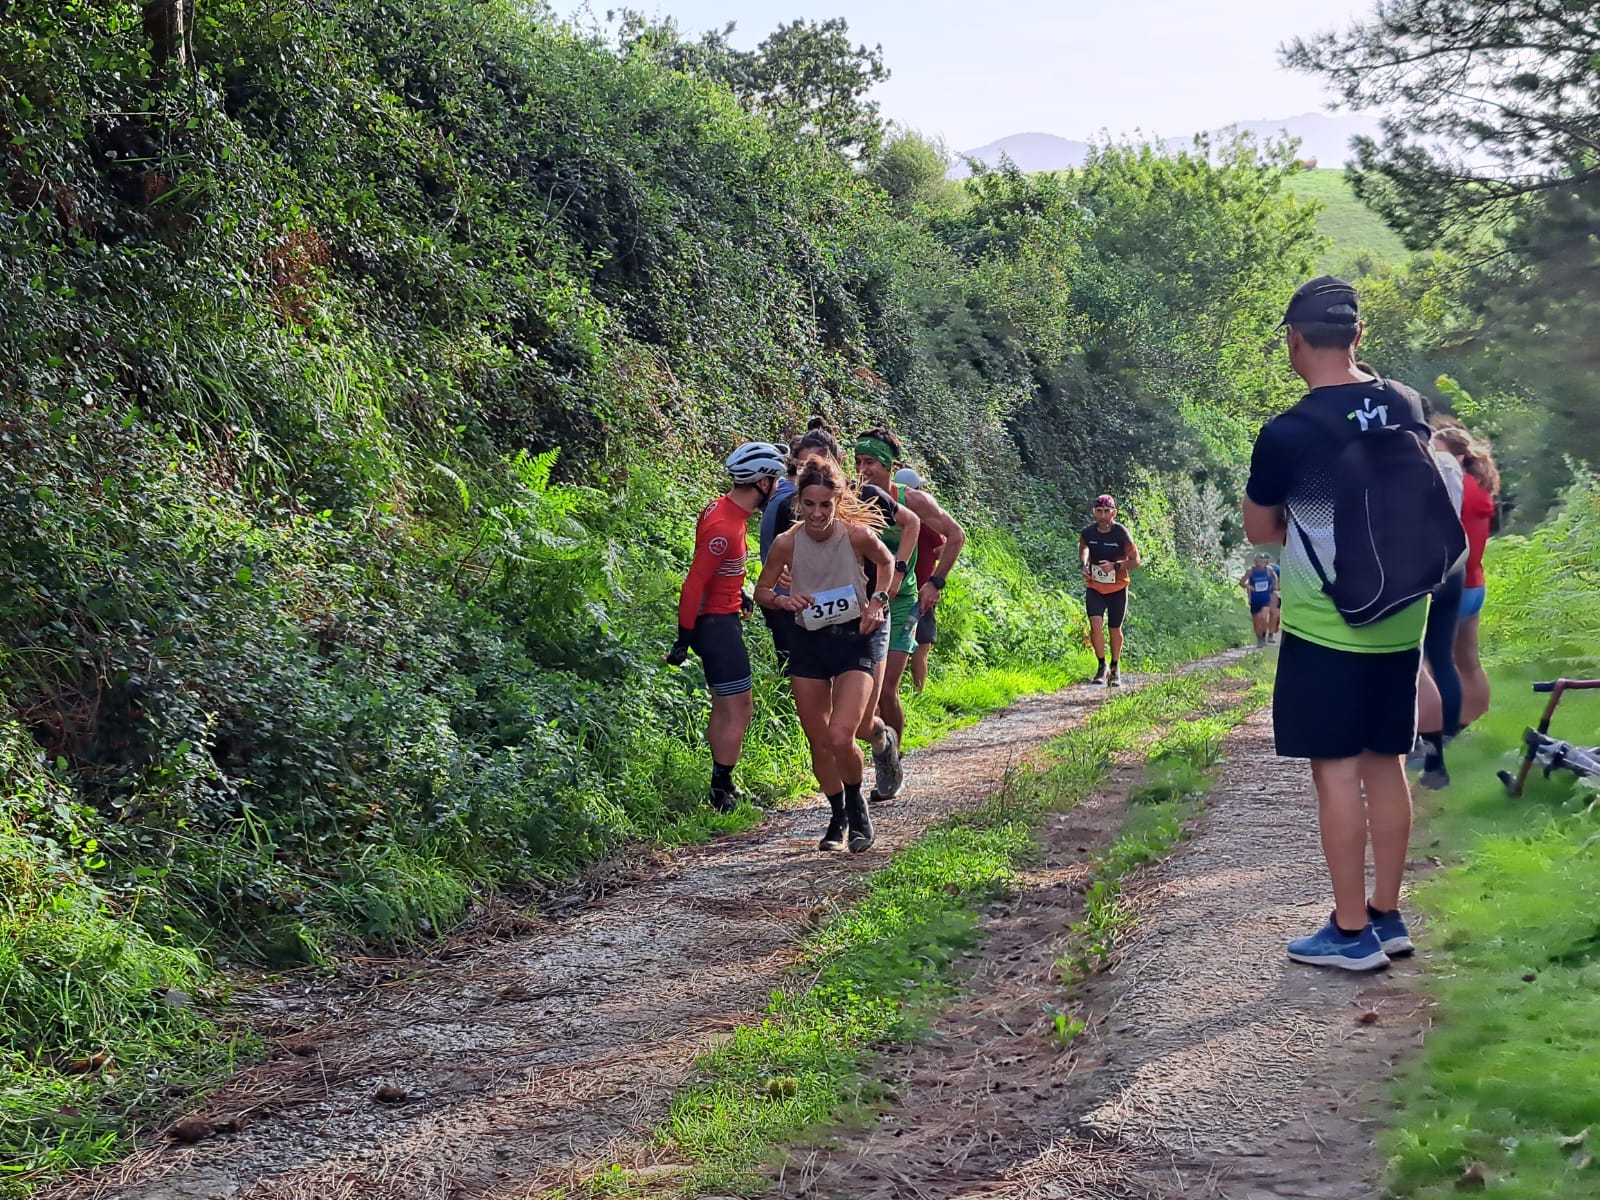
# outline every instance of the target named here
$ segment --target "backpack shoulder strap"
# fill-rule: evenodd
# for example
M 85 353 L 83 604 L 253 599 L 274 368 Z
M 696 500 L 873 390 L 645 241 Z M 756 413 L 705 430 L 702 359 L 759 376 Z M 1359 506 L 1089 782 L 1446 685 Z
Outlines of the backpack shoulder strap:
M 1294 416 L 1315 426 L 1323 432 L 1329 434 L 1342 441 L 1349 435 L 1349 424 L 1347 418 L 1334 413 L 1324 406 L 1311 404 L 1308 396 L 1285 412 L 1284 416 Z

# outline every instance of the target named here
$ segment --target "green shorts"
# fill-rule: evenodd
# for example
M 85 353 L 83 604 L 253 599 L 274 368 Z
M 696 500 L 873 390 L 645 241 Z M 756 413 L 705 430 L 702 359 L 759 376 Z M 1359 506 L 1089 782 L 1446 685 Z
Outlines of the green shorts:
M 909 654 L 914 652 L 916 644 L 917 613 L 918 597 L 913 593 L 909 595 L 898 596 L 891 600 L 889 607 L 891 629 L 888 649 L 890 653 L 897 652 Z

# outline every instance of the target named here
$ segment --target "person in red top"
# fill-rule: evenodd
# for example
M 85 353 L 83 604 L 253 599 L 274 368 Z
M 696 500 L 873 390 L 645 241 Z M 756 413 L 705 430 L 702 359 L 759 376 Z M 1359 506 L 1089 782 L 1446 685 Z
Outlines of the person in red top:
M 743 639 L 742 621 L 754 608 L 744 592 L 748 518 L 769 502 L 786 470 L 787 448 L 767 443 L 744 443 L 728 458 L 726 465 L 735 485 L 732 490 L 707 506 L 698 519 L 693 560 L 679 596 L 677 640 L 664 659 L 672 666 L 683 665 L 691 648 L 701 660 L 713 697 L 707 733 L 713 760 L 709 803 L 718 811 L 731 812 L 744 797 L 731 778 L 753 713 L 753 680 L 748 652 Z
M 1461 723 L 1464 727 L 1484 715 L 1490 707 L 1490 685 L 1479 654 L 1479 626 L 1486 593 L 1483 556 L 1496 514 L 1500 480 L 1488 443 L 1460 426 L 1448 425 L 1435 431 L 1434 446 L 1454 456 L 1463 468 L 1464 477 L 1461 516 L 1469 547 L 1460 617 L 1456 632 L 1454 655 L 1462 683 Z
M 937 607 L 920 605 L 920 596 L 939 566 L 940 553 L 948 539 L 932 522 L 925 522 L 921 527 L 913 572 L 920 595 L 915 632 L 916 647 L 910 661 L 910 671 L 915 691 L 922 692 L 927 680 L 929 654 L 937 639 Z M 896 484 L 926 493 L 928 483 L 918 472 L 908 466 L 897 471 L 893 479 Z

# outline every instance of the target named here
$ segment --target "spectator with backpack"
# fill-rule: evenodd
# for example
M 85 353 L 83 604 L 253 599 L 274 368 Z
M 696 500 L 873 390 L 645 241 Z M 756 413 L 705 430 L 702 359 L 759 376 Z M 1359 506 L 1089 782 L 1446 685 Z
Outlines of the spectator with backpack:
M 1414 949 L 1398 905 L 1411 828 L 1411 795 L 1403 761 L 1416 736 L 1417 679 L 1429 595 L 1444 582 L 1465 550 L 1465 536 L 1427 443 L 1429 433 L 1420 398 L 1411 388 L 1360 369 L 1355 354 L 1362 332 L 1356 289 L 1343 280 L 1325 275 L 1297 289 L 1283 317 L 1291 367 L 1307 384 L 1307 396 L 1264 426 L 1254 446 L 1243 514 L 1246 536 L 1255 543 L 1281 543 L 1282 641 L 1272 707 L 1277 754 L 1309 759 L 1318 802 L 1320 832 L 1336 906 L 1325 928 L 1289 944 L 1291 960 L 1352 970 L 1373 970 Z M 1374 865 L 1373 891 L 1366 890 L 1365 859 L 1370 835 Z

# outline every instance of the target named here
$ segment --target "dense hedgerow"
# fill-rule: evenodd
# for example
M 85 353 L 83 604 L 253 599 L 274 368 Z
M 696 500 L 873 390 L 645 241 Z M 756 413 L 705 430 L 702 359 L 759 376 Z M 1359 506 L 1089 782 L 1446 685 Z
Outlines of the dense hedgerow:
M 1082 660 L 1075 542 L 1088 496 L 1109 487 L 1124 497 L 1153 565 L 1137 582 L 1129 657 L 1153 664 L 1230 640 L 1237 607 L 1223 571 L 1241 433 L 1287 389 L 1261 351 L 1284 293 L 1316 253 L 1311 211 L 1284 193 L 1285 157 L 1239 145 L 1218 161 L 1107 146 L 1070 181 L 992 174 L 960 192 L 905 176 L 937 155 L 879 159 L 883 130 L 853 85 L 875 69 L 833 29 L 790 29 L 749 73 L 715 46 L 686 47 L 668 26 L 610 41 L 511 0 L 365 0 L 270 7 L 223 0 L 198 6 L 191 70 L 152 59 L 140 5 L 119 0 L 32 6 L 0 30 L 0 682 L 5 722 L 0 859 L 13 882 L 0 928 L 0 984 L 21 996 L 53 963 L 74 962 L 90 1022 L 52 1027 L 45 1013 L 0 1021 L 0 1087 L 29 1109 L 0 1156 L 38 1166 L 103 1157 L 152 1096 L 117 1093 L 62 1141 L 46 1116 L 98 1076 L 66 1081 L 59 1063 L 115 1049 L 123 1079 L 209 1069 L 199 1003 L 152 1008 L 171 992 L 195 997 L 210 955 L 317 961 L 360 939 L 400 945 L 458 921 L 475 892 L 567 877 L 623 839 L 704 835 L 706 693 L 697 673 L 661 665 L 696 512 L 722 482 L 717 462 L 741 437 L 784 437 L 819 412 L 846 432 L 888 420 L 974 535 L 946 598 L 935 670 L 944 684 L 1022 666 L 1043 682 Z M 804 743 L 757 626 L 757 713 L 740 779 L 765 795 L 791 795 L 806 781 Z M 925 701 L 946 718 L 1005 688 Z

